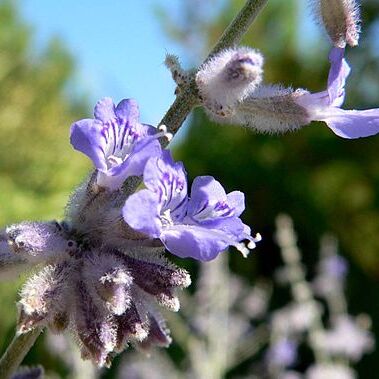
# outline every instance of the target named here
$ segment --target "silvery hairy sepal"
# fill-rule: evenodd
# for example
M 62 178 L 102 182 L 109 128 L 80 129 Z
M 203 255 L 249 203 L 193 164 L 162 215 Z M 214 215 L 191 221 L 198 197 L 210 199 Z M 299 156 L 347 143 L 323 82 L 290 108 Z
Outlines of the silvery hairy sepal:
M 214 56 L 202 65 L 196 75 L 196 82 L 198 89 L 201 102 L 204 107 L 215 120 L 219 121 L 226 117 L 230 117 L 234 114 L 235 106 L 241 101 L 259 85 L 262 80 L 263 74 L 263 56 L 256 50 L 246 47 L 239 47 L 224 50 Z
M 311 0 L 316 16 L 325 29 L 330 39 L 335 47 L 344 48 L 347 44 L 353 47 L 359 44 L 358 43 L 360 30 L 359 19 L 360 21 L 359 8 L 355 0 Z

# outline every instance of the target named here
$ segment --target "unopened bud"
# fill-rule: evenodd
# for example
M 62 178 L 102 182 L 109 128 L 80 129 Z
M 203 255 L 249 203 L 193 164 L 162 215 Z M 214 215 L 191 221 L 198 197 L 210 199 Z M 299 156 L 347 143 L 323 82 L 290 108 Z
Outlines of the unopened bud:
M 63 257 L 65 252 L 71 254 L 78 249 L 75 241 L 66 238 L 66 232 L 60 224 L 54 221 L 49 222 L 25 222 L 18 224 L 12 225 L 6 229 L 9 244 L 16 255 L 30 262 L 36 263 L 54 258 Z
M 205 108 L 216 116 L 223 117 L 230 117 L 234 112 L 236 105 L 241 101 L 261 83 L 263 72 L 263 56 L 257 51 L 247 47 L 223 50 L 202 65 L 196 76 L 196 83 L 198 87 L 200 98 Z
M 348 44 L 351 46 L 355 46 L 358 44 L 360 28 L 359 23 L 359 9 L 355 0 L 317 0 L 315 3 L 315 9 L 320 19 L 334 46 L 342 48 Z

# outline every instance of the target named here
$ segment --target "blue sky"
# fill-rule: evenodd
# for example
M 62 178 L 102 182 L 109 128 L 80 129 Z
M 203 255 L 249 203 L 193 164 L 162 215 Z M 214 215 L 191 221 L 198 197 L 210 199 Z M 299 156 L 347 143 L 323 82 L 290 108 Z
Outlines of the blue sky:
M 180 0 L 149 0 L 137 1 L 115 0 L 104 1 L 84 0 L 77 1 L 71 0 L 60 1 L 42 0 L 24 0 L 19 3 L 23 16 L 34 28 L 36 49 L 43 48 L 52 36 L 59 36 L 77 59 L 77 72 L 74 83 L 68 90 L 79 92 L 83 89 L 93 103 L 104 96 L 111 96 L 116 102 L 126 97 L 133 97 L 139 102 L 142 115 L 142 121 L 153 124 L 157 124 L 174 98 L 174 86 L 169 73 L 162 63 L 167 52 L 178 53 L 178 48 L 164 34 L 154 11 L 154 5 L 163 4 L 175 13 L 180 4 Z

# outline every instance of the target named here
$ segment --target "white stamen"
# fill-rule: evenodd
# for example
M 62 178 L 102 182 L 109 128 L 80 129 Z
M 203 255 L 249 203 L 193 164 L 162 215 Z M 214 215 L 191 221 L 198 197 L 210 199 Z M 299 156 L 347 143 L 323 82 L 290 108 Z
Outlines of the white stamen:
M 112 167 L 116 165 L 118 165 L 122 163 L 123 161 L 123 159 L 114 155 L 109 155 L 107 159 L 111 166 Z
M 250 241 L 247 245 L 248 249 L 252 250 L 253 249 L 256 247 L 256 243 L 254 241 Z
M 245 244 L 241 242 L 242 243 L 237 244 L 236 246 L 237 250 L 239 250 L 245 259 L 249 255 L 250 251 L 246 246 Z
M 262 239 L 262 237 L 260 233 L 256 233 L 255 238 L 254 236 L 254 241 L 257 242 L 261 241 Z
M 163 226 L 174 225 L 173 221 L 171 217 L 171 211 L 170 209 L 166 209 L 161 215 L 161 221 L 163 225 Z

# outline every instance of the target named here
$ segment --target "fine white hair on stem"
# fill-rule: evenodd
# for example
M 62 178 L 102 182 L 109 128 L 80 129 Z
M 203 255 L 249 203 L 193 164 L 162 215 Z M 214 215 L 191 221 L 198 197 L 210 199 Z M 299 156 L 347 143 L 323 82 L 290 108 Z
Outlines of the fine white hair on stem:
M 354 0 L 310 0 L 311 7 L 316 19 L 324 28 L 335 47 L 343 48 L 347 44 L 353 47 L 354 46 L 358 45 L 360 29 L 360 13 L 358 3 Z

